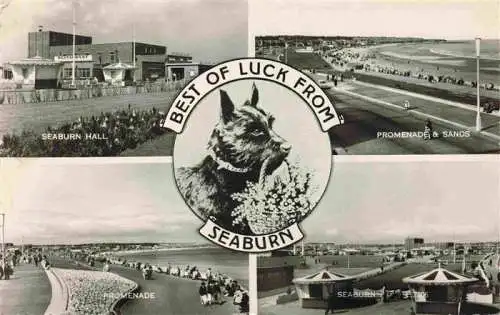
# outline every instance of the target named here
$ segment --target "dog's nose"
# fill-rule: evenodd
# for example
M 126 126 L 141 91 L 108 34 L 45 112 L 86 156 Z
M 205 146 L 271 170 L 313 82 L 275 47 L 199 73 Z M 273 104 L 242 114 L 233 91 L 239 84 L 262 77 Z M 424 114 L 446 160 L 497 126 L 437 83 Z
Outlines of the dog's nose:
M 289 153 L 291 149 L 291 145 L 288 143 L 284 143 L 280 145 L 280 148 L 283 152 L 288 153 Z

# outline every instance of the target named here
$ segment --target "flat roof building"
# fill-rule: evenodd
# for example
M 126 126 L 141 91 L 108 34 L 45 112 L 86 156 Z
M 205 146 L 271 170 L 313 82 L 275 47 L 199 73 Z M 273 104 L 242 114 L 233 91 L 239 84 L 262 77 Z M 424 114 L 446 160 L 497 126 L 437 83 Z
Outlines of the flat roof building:
M 424 246 L 424 240 L 423 238 L 409 237 L 405 239 L 405 248 L 406 250 L 410 250 Z
M 94 44 L 91 36 L 75 35 L 75 75 L 77 80 L 84 80 L 91 79 L 95 77 L 100 81 L 104 81 L 103 68 L 112 64 L 120 63 L 124 64 L 135 65 L 134 77 L 133 80 L 152 81 L 165 77 L 165 62 L 167 58 L 167 47 L 165 46 L 132 41 L 126 42 Z M 73 44 L 73 35 L 71 34 L 49 31 L 39 31 L 28 33 L 28 57 L 39 56 L 45 58 L 64 61 L 63 72 L 63 80 L 68 80 L 72 78 Z M 134 58 L 134 45 L 135 47 L 135 61 Z

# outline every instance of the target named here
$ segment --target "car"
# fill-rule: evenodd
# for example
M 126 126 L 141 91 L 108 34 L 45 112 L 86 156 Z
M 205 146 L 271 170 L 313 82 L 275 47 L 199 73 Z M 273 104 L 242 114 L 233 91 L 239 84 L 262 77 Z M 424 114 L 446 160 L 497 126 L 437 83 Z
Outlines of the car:
M 483 111 L 487 113 L 492 113 L 493 111 L 497 111 L 500 110 L 500 102 L 487 102 L 482 104 L 483 110 Z

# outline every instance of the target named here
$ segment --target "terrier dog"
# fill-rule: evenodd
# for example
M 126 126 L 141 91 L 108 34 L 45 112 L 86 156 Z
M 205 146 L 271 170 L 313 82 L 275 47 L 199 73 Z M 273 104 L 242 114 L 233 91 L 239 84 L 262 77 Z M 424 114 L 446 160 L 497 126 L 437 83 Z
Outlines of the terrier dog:
M 175 170 L 178 188 L 189 206 L 203 219 L 210 219 L 224 228 L 240 234 L 252 234 L 245 221 L 241 224 L 233 225 L 232 211 L 239 204 L 230 197 L 235 193 L 242 192 L 249 182 L 257 183 L 262 176 L 269 175 L 281 165 L 291 150 L 291 145 L 281 137 L 272 129 L 274 120 L 273 116 L 257 106 L 259 99 L 259 93 L 255 84 L 253 84 L 251 98 L 238 108 L 236 108 L 226 91 L 220 89 L 220 96 L 221 116 L 212 133 L 208 143 L 208 152 L 206 156 L 200 163 L 193 167 L 180 167 Z

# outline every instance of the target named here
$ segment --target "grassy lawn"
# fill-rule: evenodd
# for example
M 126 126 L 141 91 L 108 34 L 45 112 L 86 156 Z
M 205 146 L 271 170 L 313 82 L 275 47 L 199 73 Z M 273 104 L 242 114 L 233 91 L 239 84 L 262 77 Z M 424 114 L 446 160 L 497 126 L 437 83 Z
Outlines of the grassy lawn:
M 349 259 L 349 267 L 354 268 L 377 268 L 381 266 L 383 258 L 382 256 L 368 255 L 359 255 L 343 256 L 339 255 L 333 256 L 328 255 L 328 256 L 319 256 L 320 263 L 324 263 L 330 265 L 334 265 L 335 268 L 347 267 Z
M 409 264 L 390 271 L 380 275 L 360 281 L 355 284 L 355 288 L 364 289 L 368 288 L 375 289 L 381 288 L 384 283 L 385 283 L 388 289 L 407 289 L 407 285 L 402 282 L 403 278 L 417 274 L 429 271 L 437 267 L 437 266 L 425 264 Z M 451 264 L 446 266 L 446 269 L 456 272 L 460 272 L 460 264 L 456 264 L 452 265 Z
M 315 53 L 298 53 L 293 49 L 288 49 L 287 56 L 287 63 L 292 66 L 301 69 L 314 69 L 318 70 L 323 69 L 329 69 L 332 67 L 328 63 L 323 60 L 323 58 Z
M 80 100 L 63 101 L 44 103 L 4 104 L 0 106 L 0 136 L 6 133 L 18 133 L 23 130 L 32 130 L 38 132 L 42 131 L 49 126 L 57 126 L 67 122 L 71 122 L 77 120 L 80 116 L 87 117 L 100 115 L 101 112 L 111 112 L 122 109 L 127 109 L 130 103 L 131 108 L 142 109 L 149 109 L 155 107 L 160 110 L 167 111 L 173 99 L 177 93 L 171 90 L 170 92 L 152 93 L 112 96 Z
M 395 88 L 404 90 L 416 93 L 440 98 L 451 101 L 469 104 L 476 104 L 476 100 L 475 89 L 471 89 L 471 93 L 465 93 L 453 90 L 451 85 L 448 90 L 405 82 L 401 80 L 385 78 L 362 73 L 356 73 L 353 75 L 358 80 L 364 82 Z M 494 102 L 495 99 L 483 96 L 481 98 L 481 102 Z

